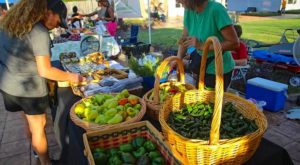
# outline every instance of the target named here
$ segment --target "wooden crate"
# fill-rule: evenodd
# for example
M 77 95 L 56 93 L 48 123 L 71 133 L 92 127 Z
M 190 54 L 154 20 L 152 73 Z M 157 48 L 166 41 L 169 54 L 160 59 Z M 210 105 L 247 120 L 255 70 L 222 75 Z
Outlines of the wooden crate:
M 92 155 L 92 151 L 94 148 L 101 147 L 106 149 L 110 148 L 117 147 L 122 144 L 129 142 L 136 137 L 143 137 L 150 140 L 157 145 L 158 149 L 166 160 L 167 164 L 172 165 L 178 165 L 182 163 L 177 160 L 167 145 L 163 140 L 162 136 L 150 122 L 146 121 L 141 121 L 143 122 L 139 122 L 121 126 L 120 127 L 106 130 L 85 133 L 83 136 L 83 140 L 85 148 L 84 152 L 88 160 L 90 165 L 95 165 L 95 163 Z

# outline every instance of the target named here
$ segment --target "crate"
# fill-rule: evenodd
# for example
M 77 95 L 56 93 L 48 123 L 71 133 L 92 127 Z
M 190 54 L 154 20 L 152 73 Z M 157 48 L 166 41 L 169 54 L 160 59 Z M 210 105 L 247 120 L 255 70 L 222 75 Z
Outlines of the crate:
M 267 102 L 266 106 L 264 106 L 264 109 L 272 112 L 276 112 L 281 110 L 283 109 L 285 104 L 288 85 L 265 79 L 258 77 L 247 80 L 246 91 L 246 97 L 247 99 L 252 98 L 258 100 L 262 100 Z
M 127 125 L 124 125 L 117 128 L 107 130 L 97 131 L 83 134 L 83 140 L 85 148 L 84 153 L 86 155 L 90 165 L 95 165 L 95 163 L 92 155 L 92 151 L 94 148 L 101 147 L 107 149 L 117 147 L 122 144 L 129 142 L 136 137 L 143 137 L 150 140 L 155 143 L 161 153 L 169 165 L 178 165 L 182 163 L 177 160 L 167 145 L 163 140 L 162 135 L 154 128 L 150 122 L 146 121 L 141 121 L 143 122 L 139 122 Z

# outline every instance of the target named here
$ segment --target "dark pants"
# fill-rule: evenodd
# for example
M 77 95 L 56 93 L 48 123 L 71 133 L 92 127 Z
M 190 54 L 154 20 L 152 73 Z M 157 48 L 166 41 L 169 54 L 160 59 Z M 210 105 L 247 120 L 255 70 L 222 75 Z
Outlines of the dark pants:
M 74 96 L 71 89 L 69 88 L 58 88 L 57 92 L 58 96 L 58 105 L 56 109 L 51 109 L 56 112 L 55 116 L 54 125 L 54 130 L 56 139 L 61 150 L 60 157 L 60 163 L 65 165 L 69 164 L 76 165 L 85 164 L 86 160 L 84 155 L 83 154 L 83 149 L 82 134 L 85 132 L 81 128 L 76 126 L 72 121 L 69 116 L 69 112 L 73 104 L 81 98 L 77 96 Z
M 198 87 L 200 71 L 201 60 L 201 56 L 196 50 L 192 52 L 190 56 L 190 60 L 189 64 L 188 69 L 189 72 L 193 73 L 194 77 L 196 80 L 196 85 L 198 89 Z M 215 88 L 216 75 L 214 74 L 207 74 L 206 72 L 205 79 L 205 86 L 208 88 Z M 224 91 L 226 91 L 230 84 L 232 75 L 232 71 L 229 72 L 224 74 L 223 73 L 224 87 Z M 204 70 L 207 70 L 208 65 L 214 60 L 214 56 L 210 56 L 212 57 L 208 57 L 206 63 L 206 69 Z
M 205 87 L 210 88 L 215 88 L 216 79 L 216 75 L 214 74 L 206 74 L 205 77 Z M 229 72 L 224 74 L 223 75 L 224 91 L 226 91 L 230 84 L 232 75 L 232 71 Z M 196 81 L 196 85 L 198 89 L 199 87 L 198 88 L 199 80 L 199 75 L 197 75 L 196 78 L 197 78 Z

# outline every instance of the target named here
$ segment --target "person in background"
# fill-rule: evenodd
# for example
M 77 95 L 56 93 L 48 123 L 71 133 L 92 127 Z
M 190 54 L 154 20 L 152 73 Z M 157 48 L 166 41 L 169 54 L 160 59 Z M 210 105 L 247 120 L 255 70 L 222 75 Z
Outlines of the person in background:
M 287 3 L 286 0 L 282 0 L 281 5 L 281 12 L 280 10 L 281 14 L 285 14 L 286 4 Z
M 216 36 L 220 40 L 223 51 L 224 83 L 224 90 L 226 90 L 229 85 L 231 81 L 231 77 L 234 66 L 234 62 L 231 55 L 230 51 L 237 49 L 239 46 L 239 41 L 234 29 L 233 24 L 226 10 L 223 5 L 219 3 L 212 0 L 180 0 L 180 3 L 182 3 L 185 9 L 184 14 L 184 27 L 182 35 L 182 40 L 179 46 L 177 56 L 181 58 L 185 56 L 187 48 L 194 47 L 196 50 L 190 54 L 191 63 L 189 65 L 190 70 L 195 76 L 198 82 L 200 69 L 201 55 L 204 47 L 204 43 L 208 37 L 212 36 Z M 208 56 L 205 80 L 206 87 L 211 88 L 215 88 L 215 65 L 213 48 L 211 45 Z
M 240 38 L 242 34 L 242 27 L 239 25 L 234 25 L 235 30 L 240 41 L 240 44 L 239 49 L 231 51 L 232 56 L 235 62 L 235 65 L 238 66 L 243 66 L 247 65 L 248 59 L 248 54 L 247 47 L 240 39 Z
M 75 6 L 71 9 L 73 10 L 73 14 L 72 14 L 70 19 L 68 20 L 71 20 L 71 24 L 72 28 L 79 28 L 83 27 L 81 25 L 80 13 L 79 15 L 77 6 Z
M 47 80 L 66 81 L 77 83 L 86 80 L 78 74 L 68 73 L 51 66 L 50 40 L 49 31 L 60 26 L 66 28 L 67 26 L 66 21 L 67 9 L 64 3 L 60 0 L 21 0 L 13 6 L 12 6 L 8 13 L 0 22 L 0 75 L 1 79 L 0 83 L 0 87 L 6 109 L 12 112 L 23 111 L 27 126 L 28 137 L 31 141 L 33 149 L 38 155 L 41 164 L 44 165 L 50 164 L 48 153 L 47 139 L 45 134 L 46 116 L 45 110 L 49 107 Z
M 0 19 L 4 17 L 6 14 L 6 10 L 3 8 L 2 7 L 0 4 Z
M 166 17 L 164 13 L 165 12 L 162 6 L 163 4 L 164 3 L 159 3 L 157 7 L 159 18 L 162 22 L 165 22 L 166 21 Z
M 111 6 L 108 0 L 96 0 L 98 1 L 98 5 L 100 8 L 100 10 L 97 10 L 92 13 L 85 15 L 80 15 L 83 16 L 87 16 L 89 17 L 98 14 L 98 18 L 95 20 L 100 20 L 105 21 L 104 24 L 106 27 L 107 31 L 111 36 L 115 36 L 116 34 L 117 28 L 117 24 L 115 20 L 114 13 L 114 9 L 112 4 Z
M 112 4 L 111 6 L 108 0 L 97 0 L 98 4 L 98 6 L 99 8 L 95 11 L 89 14 L 80 14 L 80 16 L 85 17 L 91 17 L 97 14 L 98 16 L 96 20 L 109 21 L 114 21 L 115 19 L 114 14 L 114 10 Z
M 159 18 L 158 7 L 156 6 L 154 6 L 153 13 L 152 11 L 151 15 L 154 20 L 159 20 Z
M 165 18 L 164 11 L 162 5 L 162 3 L 157 4 L 159 5 L 154 5 L 154 8 L 152 14 L 151 12 L 151 17 L 156 21 L 160 21 L 165 22 Z

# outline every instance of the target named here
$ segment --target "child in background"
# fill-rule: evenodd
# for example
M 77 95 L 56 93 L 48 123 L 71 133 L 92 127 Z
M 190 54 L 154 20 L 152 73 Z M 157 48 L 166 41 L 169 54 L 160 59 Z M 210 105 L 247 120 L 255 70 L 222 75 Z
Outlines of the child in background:
M 2 7 L 0 4 L 0 19 L 6 15 L 6 10 L 3 8 Z
M 235 50 L 236 51 L 231 51 L 232 56 L 235 62 L 235 65 L 238 66 L 243 66 L 247 65 L 248 57 L 248 53 L 246 45 L 241 41 L 240 40 L 240 45 L 239 49 Z M 242 27 L 239 25 L 234 25 L 234 28 L 236 32 L 239 39 L 239 41 L 242 34 Z
M 74 6 L 73 9 L 72 7 L 73 13 L 71 17 L 71 22 L 72 28 L 81 28 L 81 24 L 80 13 L 79 15 L 77 6 Z

